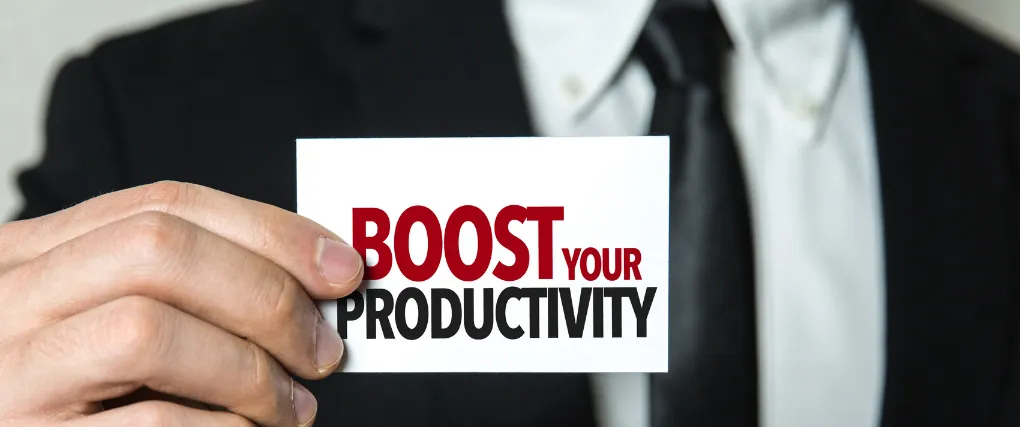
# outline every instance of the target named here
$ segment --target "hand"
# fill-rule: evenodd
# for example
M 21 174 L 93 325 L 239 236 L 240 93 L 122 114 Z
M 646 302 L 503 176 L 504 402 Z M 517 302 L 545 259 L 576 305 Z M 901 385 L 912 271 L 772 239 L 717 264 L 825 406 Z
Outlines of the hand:
M 343 352 L 342 340 L 319 313 L 312 300 L 343 298 L 360 284 L 364 268 L 360 256 L 326 228 L 286 211 L 195 185 L 164 182 L 105 195 L 49 216 L 0 226 L 0 426 L 58 426 L 62 427 L 141 426 L 303 426 L 311 424 L 318 403 L 291 375 L 309 379 L 324 378 L 337 368 Z M 105 411 L 101 402 L 148 391 L 226 409 L 214 411 L 168 399 L 139 401 Z

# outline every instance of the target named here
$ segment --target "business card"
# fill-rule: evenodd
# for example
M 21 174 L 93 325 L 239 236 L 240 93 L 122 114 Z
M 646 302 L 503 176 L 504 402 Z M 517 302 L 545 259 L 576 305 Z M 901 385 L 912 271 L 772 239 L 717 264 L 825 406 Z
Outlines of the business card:
M 298 213 L 324 225 L 357 249 L 367 262 L 363 287 L 345 299 L 319 303 L 325 318 L 336 327 L 347 344 L 343 372 L 663 372 L 667 371 L 669 159 L 668 137 L 523 138 L 301 139 L 296 145 Z

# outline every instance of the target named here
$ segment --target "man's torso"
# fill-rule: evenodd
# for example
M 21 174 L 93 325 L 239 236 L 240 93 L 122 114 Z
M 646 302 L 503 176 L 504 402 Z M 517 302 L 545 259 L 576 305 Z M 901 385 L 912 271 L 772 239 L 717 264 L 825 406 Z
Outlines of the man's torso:
M 303 14 L 304 2 L 263 1 L 180 21 L 105 44 L 61 77 L 50 114 L 50 150 L 62 148 L 22 180 L 28 202 L 27 216 L 41 214 L 105 191 L 166 179 L 190 181 L 290 209 L 295 207 L 293 141 L 300 137 L 455 136 L 516 136 L 536 133 L 530 119 L 511 40 L 500 7 L 489 2 L 441 2 L 442 8 L 410 7 L 407 15 L 387 12 L 384 7 L 335 1 L 328 13 Z M 1016 69 L 1017 60 L 968 33 L 912 6 L 897 6 L 906 23 L 893 30 L 878 17 L 863 26 L 874 80 L 876 128 L 882 188 L 890 298 L 888 369 L 883 408 L 889 426 L 910 418 L 920 425 L 995 425 L 1009 415 L 1008 387 L 1016 387 L 1017 315 L 1016 148 L 1018 129 L 1008 123 L 1016 109 L 1015 87 L 994 84 Z M 321 425 L 590 425 L 594 420 L 588 378 L 576 375 L 340 375 L 309 387 L 320 397 Z M 330 18 L 329 24 L 299 19 L 317 15 Z M 943 54 L 942 48 L 971 55 Z

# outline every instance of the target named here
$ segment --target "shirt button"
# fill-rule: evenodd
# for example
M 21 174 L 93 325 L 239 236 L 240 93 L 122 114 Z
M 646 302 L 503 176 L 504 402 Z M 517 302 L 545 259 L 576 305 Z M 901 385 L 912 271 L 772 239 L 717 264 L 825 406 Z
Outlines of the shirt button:
M 809 120 L 816 119 L 820 113 L 821 107 L 818 103 L 810 99 L 803 97 L 794 97 L 789 104 L 789 106 L 795 115 L 804 120 Z
M 571 100 L 578 101 L 583 96 L 585 91 L 584 84 L 578 76 L 574 75 L 569 75 L 564 78 L 562 83 L 564 91 Z

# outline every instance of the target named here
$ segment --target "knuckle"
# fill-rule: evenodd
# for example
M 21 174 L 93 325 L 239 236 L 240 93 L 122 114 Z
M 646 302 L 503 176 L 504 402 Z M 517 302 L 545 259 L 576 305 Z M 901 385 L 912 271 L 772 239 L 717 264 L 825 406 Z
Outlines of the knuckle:
M 275 381 L 268 355 L 253 342 L 246 342 L 246 347 L 251 363 L 250 381 L 251 389 L 260 395 L 264 395 L 268 392 L 273 392 L 275 388 Z
M 182 182 L 166 180 L 150 184 L 140 187 L 140 205 L 144 211 L 152 211 L 163 212 L 172 214 L 182 209 L 186 208 L 193 202 L 197 187 L 196 185 Z
M 159 212 L 146 212 L 134 216 L 127 220 L 127 226 L 123 238 L 126 242 L 124 248 L 128 251 L 130 256 L 142 264 L 155 263 L 159 265 L 169 262 L 186 253 L 194 243 L 197 236 L 194 230 L 184 221 L 172 215 Z
M 132 405 L 130 408 L 131 413 L 124 419 L 129 420 L 131 426 L 150 427 L 169 427 L 177 425 L 176 414 L 172 405 L 164 402 L 150 401 Z
M 251 415 L 253 420 L 261 420 L 270 421 L 267 425 L 284 425 L 293 410 L 290 384 L 291 379 L 275 362 L 269 355 L 253 342 L 248 342 L 248 352 L 250 356 L 248 384 L 244 387 L 246 397 L 233 407 L 237 413 Z
M 254 248 L 263 251 L 273 251 L 279 249 L 283 244 L 283 239 L 277 227 L 281 220 L 280 214 L 268 209 L 263 209 L 254 216 L 254 223 L 252 227 L 251 242 Z
M 149 360 L 152 356 L 163 353 L 168 345 L 166 341 L 169 317 L 165 306 L 152 299 L 136 296 L 128 296 L 110 303 L 108 310 L 95 325 L 96 345 L 106 353 L 101 359 L 108 363 L 106 368 L 120 370 L 144 360 Z
M 280 327 L 294 322 L 299 313 L 298 284 L 292 276 L 284 272 L 274 271 L 269 267 L 256 291 L 256 305 L 264 310 L 267 319 L 272 326 Z

